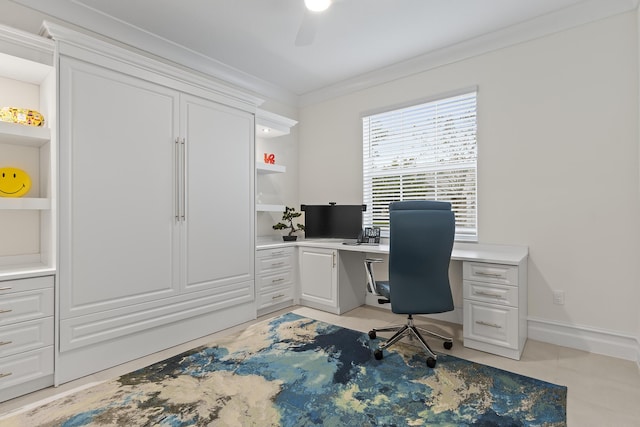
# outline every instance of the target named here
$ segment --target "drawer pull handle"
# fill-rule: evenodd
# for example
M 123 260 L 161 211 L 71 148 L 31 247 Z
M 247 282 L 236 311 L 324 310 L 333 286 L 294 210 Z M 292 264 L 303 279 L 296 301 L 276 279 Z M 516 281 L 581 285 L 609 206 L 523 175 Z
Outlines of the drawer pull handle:
M 282 294 L 278 294 L 280 295 L 276 295 L 272 297 L 272 300 L 278 299 L 283 297 L 286 295 Z
M 2 346 L 12 344 L 12 341 L 2 341 L 1 343 L 0 341 L 0 346 Z
M 484 291 L 475 291 L 474 294 L 477 295 L 495 298 L 498 299 L 504 299 L 502 295 Z
M 8 372 L 10 373 L 0 373 L 0 378 L 2 378 L 12 375 L 12 372 Z
M 281 251 L 275 251 L 271 252 L 271 254 L 272 256 L 277 255 L 281 255 L 285 253 L 284 250 L 279 250 Z
M 10 290 L 13 288 L 11 287 L 2 287 L 1 289 L 0 287 L 0 291 L 5 291 Z
M 276 278 L 278 279 L 274 279 L 270 282 L 272 283 L 276 283 L 281 282 L 285 280 L 284 278 Z
M 479 276 L 482 276 L 496 278 L 503 278 L 503 274 L 499 273 L 494 273 L 479 271 L 478 270 L 475 274 Z
M 273 263 L 270 265 L 273 267 L 281 266 L 285 264 L 285 262 L 281 261 L 283 262 L 279 262 Z
M 5 310 L 0 310 L 0 314 L 8 313 L 14 311 L 11 309 L 3 309 Z
M 502 326 L 497 324 L 483 321 L 477 321 L 474 323 L 481 325 L 491 327 L 498 329 L 502 328 Z

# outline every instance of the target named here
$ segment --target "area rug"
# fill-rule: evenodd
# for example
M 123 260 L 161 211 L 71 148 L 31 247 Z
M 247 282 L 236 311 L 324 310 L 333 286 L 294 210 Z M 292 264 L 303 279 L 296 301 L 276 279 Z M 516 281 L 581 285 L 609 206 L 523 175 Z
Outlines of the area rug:
M 435 369 L 427 368 L 424 355 L 411 346 L 399 346 L 386 353 L 382 361 L 375 360 L 370 349 L 378 344 L 363 333 L 289 313 L 254 325 L 242 332 L 195 349 L 123 376 L 0 420 L 2 426 L 280 426 L 566 426 L 566 388 L 447 355 L 440 355 Z

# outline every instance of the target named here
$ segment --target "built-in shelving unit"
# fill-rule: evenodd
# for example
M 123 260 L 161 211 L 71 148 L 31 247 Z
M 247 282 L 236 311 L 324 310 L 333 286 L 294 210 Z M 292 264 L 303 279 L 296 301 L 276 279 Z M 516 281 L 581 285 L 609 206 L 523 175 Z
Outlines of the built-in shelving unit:
M 290 134 L 290 128 L 298 122 L 282 116 L 262 110 L 258 110 L 256 114 L 256 138 L 272 139 Z M 256 172 L 258 177 L 275 174 L 282 174 L 286 173 L 286 166 L 278 164 L 264 163 L 260 158 L 256 163 Z M 256 212 L 283 212 L 286 205 L 278 204 L 271 204 L 263 203 L 260 192 L 256 196 Z M 273 195 L 270 195 L 269 199 L 273 199 Z
M 42 113 L 45 119 L 44 126 L 39 127 L 0 121 L 0 167 L 14 167 L 25 171 L 31 179 L 31 188 L 27 194 L 19 198 L 0 197 L 0 276 L 0 280 L 11 279 L 49 274 L 55 271 L 55 199 L 56 153 L 55 132 L 56 82 L 53 58 L 54 46 L 51 40 L 7 27 L 0 26 L 0 107 L 11 107 L 32 109 Z

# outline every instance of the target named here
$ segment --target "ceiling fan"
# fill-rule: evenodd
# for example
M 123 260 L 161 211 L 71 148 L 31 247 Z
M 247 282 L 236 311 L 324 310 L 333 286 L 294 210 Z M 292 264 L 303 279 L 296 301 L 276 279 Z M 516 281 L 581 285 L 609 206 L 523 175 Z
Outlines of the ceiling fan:
M 320 18 L 322 12 L 328 9 L 332 5 L 332 0 L 304 0 L 306 7 L 302 22 L 298 31 L 295 41 L 295 45 L 301 47 L 311 45 L 315 38 Z

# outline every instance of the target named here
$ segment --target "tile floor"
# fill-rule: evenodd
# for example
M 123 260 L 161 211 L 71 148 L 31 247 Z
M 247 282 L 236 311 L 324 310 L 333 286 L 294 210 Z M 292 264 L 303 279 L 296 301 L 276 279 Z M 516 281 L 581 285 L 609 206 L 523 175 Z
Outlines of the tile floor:
M 640 370 L 635 363 L 618 359 L 531 340 L 528 341 L 521 360 L 517 361 L 465 348 L 462 344 L 462 330 L 460 325 L 429 321 L 430 325 L 454 337 L 454 347 L 450 352 L 455 356 L 562 385 L 568 386 L 567 418 L 569 427 L 640 427 Z M 227 335 L 248 327 L 248 323 L 229 329 L 95 374 L 60 386 L 39 391 L 0 404 L 0 426 L 2 415 L 93 383 L 116 377 L 138 368 L 143 367 L 192 348 L 209 342 L 220 336 Z M 292 310 L 301 315 L 357 330 L 366 331 L 374 327 L 403 323 L 404 318 L 386 310 L 367 306 L 363 306 L 342 315 L 336 315 L 304 307 L 296 307 Z M 277 312 L 261 317 L 257 321 L 276 316 L 282 312 Z M 416 318 L 416 324 L 425 323 Z

